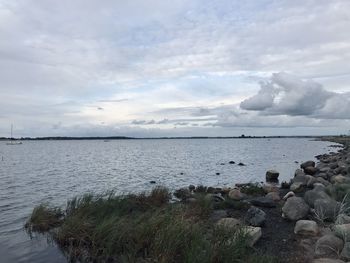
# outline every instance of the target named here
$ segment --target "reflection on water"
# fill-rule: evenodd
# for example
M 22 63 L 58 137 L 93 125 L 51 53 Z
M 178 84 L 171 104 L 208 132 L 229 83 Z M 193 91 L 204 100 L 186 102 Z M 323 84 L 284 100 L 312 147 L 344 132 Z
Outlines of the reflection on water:
M 64 205 L 67 199 L 87 191 L 93 191 L 98 192 L 113 189 L 120 193 L 133 192 L 148 190 L 154 187 L 149 182 L 153 180 L 172 189 L 192 184 L 196 185 L 200 184 L 214 186 L 232 185 L 237 182 L 264 181 L 266 170 L 274 168 L 281 172 L 280 180 L 289 180 L 298 164 L 294 162 L 310 159 L 315 155 L 326 152 L 328 143 L 303 139 L 176 139 L 172 140 L 128 140 L 112 141 L 26 141 L 23 145 L 9 146 L 0 141 L 0 188 L 0 262 L 66 262 L 64 257 L 57 248 L 52 245 L 48 245 L 45 238 L 30 239 L 23 229 L 24 222 L 34 206 L 42 202 L 48 202 L 59 205 Z M 232 160 L 237 163 L 242 162 L 247 166 L 241 166 L 227 163 Z

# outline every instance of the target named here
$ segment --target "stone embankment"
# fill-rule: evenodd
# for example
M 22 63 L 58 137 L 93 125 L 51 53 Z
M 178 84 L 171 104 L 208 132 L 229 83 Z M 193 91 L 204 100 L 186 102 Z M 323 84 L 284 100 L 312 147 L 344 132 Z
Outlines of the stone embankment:
M 337 152 L 316 156 L 319 162 L 305 161 L 295 172 L 294 178 L 289 183 L 282 183 L 280 187 L 275 182 L 279 177 L 278 171 L 273 170 L 267 171 L 266 176 L 267 183 L 263 185 L 257 184 L 238 184 L 232 188 L 195 187 L 191 186 L 187 189 L 181 189 L 175 192 L 175 196 L 185 202 L 194 202 L 193 193 L 198 192 L 205 192 L 207 199 L 212 201 L 215 209 L 212 215 L 213 223 L 227 227 L 242 226 L 250 237 L 250 245 L 265 253 L 269 253 L 278 257 L 284 262 L 338 263 L 350 261 L 350 147 L 348 141 L 342 141 L 344 147 Z

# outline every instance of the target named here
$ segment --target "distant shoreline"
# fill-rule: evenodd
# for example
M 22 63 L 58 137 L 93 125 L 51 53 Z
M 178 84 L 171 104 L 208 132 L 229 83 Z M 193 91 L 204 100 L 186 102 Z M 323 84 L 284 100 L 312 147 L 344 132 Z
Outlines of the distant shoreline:
M 188 139 L 263 139 L 286 138 L 309 138 L 322 139 L 332 137 L 343 137 L 341 136 L 331 136 L 333 135 L 325 136 L 316 136 L 307 135 L 303 136 L 212 136 L 214 137 L 208 136 L 200 136 L 178 137 L 138 137 L 116 136 L 111 136 L 101 137 L 97 136 L 77 137 L 63 136 L 41 137 L 31 137 L 13 138 L 12 140 L 32 141 L 53 140 L 155 140 Z M 0 141 L 6 141 L 11 140 L 11 138 L 0 137 Z

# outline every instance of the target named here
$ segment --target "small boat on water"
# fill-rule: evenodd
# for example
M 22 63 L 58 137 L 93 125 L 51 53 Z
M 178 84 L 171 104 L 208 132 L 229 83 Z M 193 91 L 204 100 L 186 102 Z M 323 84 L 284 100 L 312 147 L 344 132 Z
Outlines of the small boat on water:
M 13 136 L 13 126 L 11 123 L 11 133 L 10 142 L 5 143 L 8 145 L 21 145 L 22 143 L 23 142 L 14 139 Z

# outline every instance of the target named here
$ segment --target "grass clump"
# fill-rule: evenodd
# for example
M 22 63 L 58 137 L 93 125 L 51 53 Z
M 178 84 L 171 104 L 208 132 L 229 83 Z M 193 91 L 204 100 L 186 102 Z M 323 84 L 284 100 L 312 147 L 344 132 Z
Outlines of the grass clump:
M 47 204 L 42 204 L 36 207 L 35 207 L 30 217 L 27 221 L 25 225 L 25 228 L 30 232 L 28 233 L 35 232 L 39 232 L 41 233 L 46 232 L 52 229 L 61 225 L 63 221 L 63 213 L 61 209 L 55 207 L 51 207 Z
M 265 192 L 262 186 L 261 186 L 257 183 L 247 183 L 249 184 L 242 185 L 240 189 L 241 192 L 248 195 L 253 196 L 261 196 L 265 195 Z
M 162 263 L 175 262 L 201 263 L 238 262 L 270 262 L 267 257 L 257 256 L 247 245 L 247 234 L 239 228 L 235 229 L 219 228 L 212 224 L 208 218 L 212 210 L 211 200 L 204 195 L 196 195 L 196 203 L 169 203 L 170 194 L 167 189 L 158 187 L 148 194 L 117 196 L 112 192 L 102 195 L 88 194 L 68 201 L 64 216 L 57 228 L 49 232 L 54 241 L 65 251 L 71 261 L 88 262 L 158 262 Z M 39 224 L 43 217 L 39 217 L 37 223 Z M 37 214 L 38 207 L 32 212 Z

